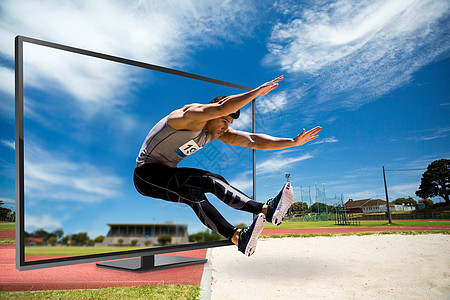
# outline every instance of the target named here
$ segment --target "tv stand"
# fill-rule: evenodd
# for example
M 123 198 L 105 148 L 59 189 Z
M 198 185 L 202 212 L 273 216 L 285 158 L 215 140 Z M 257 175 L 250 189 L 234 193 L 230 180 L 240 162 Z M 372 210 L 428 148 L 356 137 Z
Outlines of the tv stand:
M 138 272 L 143 272 L 152 271 L 169 268 L 185 266 L 189 265 L 206 263 L 207 259 L 189 257 L 168 255 L 149 255 L 145 256 L 142 256 L 138 258 L 119 260 L 107 262 L 99 263 L 95 264 L 100 267 L 111 268 L 127 271 Z

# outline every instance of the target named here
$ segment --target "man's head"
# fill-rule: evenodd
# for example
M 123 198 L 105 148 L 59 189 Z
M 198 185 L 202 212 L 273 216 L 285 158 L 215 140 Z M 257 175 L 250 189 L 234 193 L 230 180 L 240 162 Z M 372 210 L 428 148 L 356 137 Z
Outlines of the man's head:
M 213 138 L 214 139 L 219 137 L 228 131 L 228 128 L 230 124 L 235 120 L 233 119 L 238 119 L 240 115 L 240 110 L 237 111 L 237 112 L 224 116 L 214 119 L 208 121 L 205 125 L 205 129 L 212 134 Z M 222 99 L 226 98 L 226 96 L 219 96 L 210 101 L 210 103 L 219 103 Z
M 217 103 L 222 102 L 220 101 L 226 98 L 226 96 L 219 96 L 215 98 L 210 101 L 209 103 Z M 228 115 L 234 119 L 238 119 L 240 115 L 240 110 L 239 110 L 235 112 Z

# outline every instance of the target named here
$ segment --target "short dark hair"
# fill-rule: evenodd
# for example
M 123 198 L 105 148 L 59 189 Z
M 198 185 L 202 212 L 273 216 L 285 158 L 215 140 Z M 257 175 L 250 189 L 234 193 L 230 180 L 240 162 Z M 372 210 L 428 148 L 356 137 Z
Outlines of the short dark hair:
M 209 102 L 210 103 L 216 103 L 221 102 L 219 101 L 223 99 L 227 97 L 225 96 L 219 96 L 217 97 L 216 97 Z M 235 112 L 228 115 L 230 116 L 234 119 L 238 119 L 240 115 L 240 110 L 239 110 Z

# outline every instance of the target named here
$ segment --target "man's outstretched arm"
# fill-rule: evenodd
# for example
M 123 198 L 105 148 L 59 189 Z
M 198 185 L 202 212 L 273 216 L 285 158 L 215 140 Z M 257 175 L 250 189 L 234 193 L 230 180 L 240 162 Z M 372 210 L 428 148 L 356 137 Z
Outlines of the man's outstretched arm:
M 222 142 L 232 145 L 240 146 L 249 148 L 257 150 L 279 150 L 302 145 L 318 137 L 317 133 L 323 128 L 318 126 L 306 132 L 305 129 L 298 135 L 294 138 L 282 138 L 274 137 L 264 134 L 256 134 L 235 130 L 231 128 L 224 135 L 219 138 Z
M 202 104 L 192 104 L 176 110 L 169 115 L 169 124 L 172 128 L 176 129 L 195 130 L 199 127 L 203 126 L 206 121 L 228 115 L 235 112 L 243 107 L 257 97 L 265 95 L 277 87 L 279 82 L 283 79 L 283 75 L 273 80 L 265 83 L 253 90 L 245 93 L 228 96 L 216 103 Z

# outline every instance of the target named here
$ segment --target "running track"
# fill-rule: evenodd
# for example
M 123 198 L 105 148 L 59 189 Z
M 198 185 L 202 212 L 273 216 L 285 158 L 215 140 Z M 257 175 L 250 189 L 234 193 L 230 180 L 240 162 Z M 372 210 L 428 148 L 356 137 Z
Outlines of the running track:
M 118 286 L 130 286 L 149 285 L 191 284 L 200 285 L 204 266 L 201 264 L 142 273 L 136 273 L 96 267 L 95 263 L 90 263 L 52 268 L 24 271 L 18 271 L 15 267 L 15 245 L 0 245 L 0 291 L 20 291 L 66 289 L 91 289 Z M 262 234 L 315 233 L 340 233 L 380 231 L 431 230 L 450 230 L 450 226 L 424 226 L 416 227 L 395 226 L 391 227 L 359 227 L 325 228 L 287 229 L 265 229 Z M 206 258 L 206 249 L 182 252 L 173 255 L 188 256 L 202 258 Z M 0 238 L 14 238 L 14 231 L 0 231 Z

